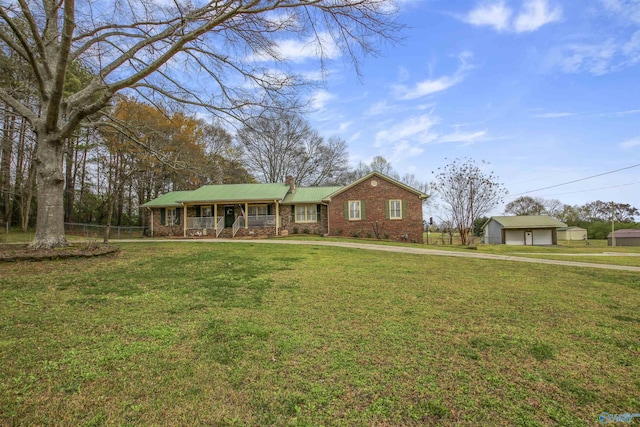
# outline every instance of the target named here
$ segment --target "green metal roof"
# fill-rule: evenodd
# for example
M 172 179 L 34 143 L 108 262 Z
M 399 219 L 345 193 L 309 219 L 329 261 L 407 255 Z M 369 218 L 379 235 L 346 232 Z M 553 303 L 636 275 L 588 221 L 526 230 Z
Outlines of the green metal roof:
M 556 219 L 547 215 L 533 215 L 529 216 L 493 216 L 491 219 L 495 220 L 505 228 L 552 228 L 567 227 L 567 225 Z
M 289 185 L 281 183 L 273 183 L 269 184 L 235 184 L 207 185 L 191 192 L 176 200 L 185 203 L 206 202 L 236 202 L 261 201 L 282 200 L 286 195 L 289 189 Z
M 319 203 L 329 195 L 337 191 L 343 187 L 340 186 L 334 186 L 330 187 L 318 187 L 296 188 L 293 193 L 287 194 L 282 203 L 285 204 Z
M 186 196 L 193 191 L 174 191 L 165 194 L 142 205 L 142 207 L 147 207 L 151 208 L 156 207 L 170 207 L 181 206 L 181 204 L 177 201 Z

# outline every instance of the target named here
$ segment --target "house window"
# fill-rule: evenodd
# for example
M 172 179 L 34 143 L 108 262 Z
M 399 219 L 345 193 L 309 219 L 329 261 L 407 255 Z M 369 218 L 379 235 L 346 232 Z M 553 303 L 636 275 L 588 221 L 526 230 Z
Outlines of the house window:
M 268 209 L 267 205 L 252 205 L 248 207 L 248 216 L 253 217 L 260 216 L 264 216 L 268 215 Z
M 202 207 L 201 210 L 201 217 L 212 217 L 212 208 L 209 206 L 205 207 Z
M 402 217 L 402 204 L 401 200 L 390 200 L 389 203 L 389 218 L 392 219 L 401 219 Z
M 166 225 L 173 225 L 177 224 L 177 215 L 176 208 L 167 208 L 166 211 Z
M 317 222 L 317 205 L 295 205 L 295 223 L 310 222 Z
M 360 220 L 361 218 L 361 201 L 350 201 L 348 202 L 349 212 L 349 220 Z

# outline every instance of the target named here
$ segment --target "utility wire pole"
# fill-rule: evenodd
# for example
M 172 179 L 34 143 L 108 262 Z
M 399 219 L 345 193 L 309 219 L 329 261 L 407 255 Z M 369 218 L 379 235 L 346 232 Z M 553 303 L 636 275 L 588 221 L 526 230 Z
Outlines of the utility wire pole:
M 615 234 L 615 226 L 614 222 L 615 218 L 615 205 L 613 201 L 611 202 L 612 212 L 612 221 L 611 219 L 612 225 L 612 247 L 615 247 L 616 245 Z

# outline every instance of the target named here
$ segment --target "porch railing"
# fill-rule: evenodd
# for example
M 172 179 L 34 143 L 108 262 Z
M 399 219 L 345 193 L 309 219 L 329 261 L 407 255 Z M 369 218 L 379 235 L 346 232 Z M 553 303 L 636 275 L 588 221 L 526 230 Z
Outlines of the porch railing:
M 214 229 L 214 217 L 187 217 L 187 229 Z
M 244 219 L 246 219 L 242 216 L 238 216 L 233 224 L 232 229 L 232 237 L 235 237 L 236 234 L 239 229 L 244 222 Z
M 252 228 L 275 227 L 276 223 L 276 215 L 259 215 L 257 216 L 248 216 L 248 228 Z
M 224 228 L 224 217 L 221 217 L 218 222 L 216 226 L 216 238 L 218 238 Z

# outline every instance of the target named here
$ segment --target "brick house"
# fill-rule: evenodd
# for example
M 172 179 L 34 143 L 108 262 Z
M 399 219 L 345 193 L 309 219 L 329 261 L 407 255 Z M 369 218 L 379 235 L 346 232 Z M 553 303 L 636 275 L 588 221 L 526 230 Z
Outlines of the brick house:
M 335 236 L 367 237 L 418 242 L 422 243 L 422 205 L 427 195 L 380 173 L 374 172 L 346 186 L 296 188 L 292 178 L 288 177 L 286 183 L 264 184 L 236 184 L 208 185 L 192 191 L 180 191 L 168 193 L 143 205 L 150 211 L 151 233 L 155 236 L 177 236 L 240 237 L 269 237 L 293 234 L 311 234 Z

